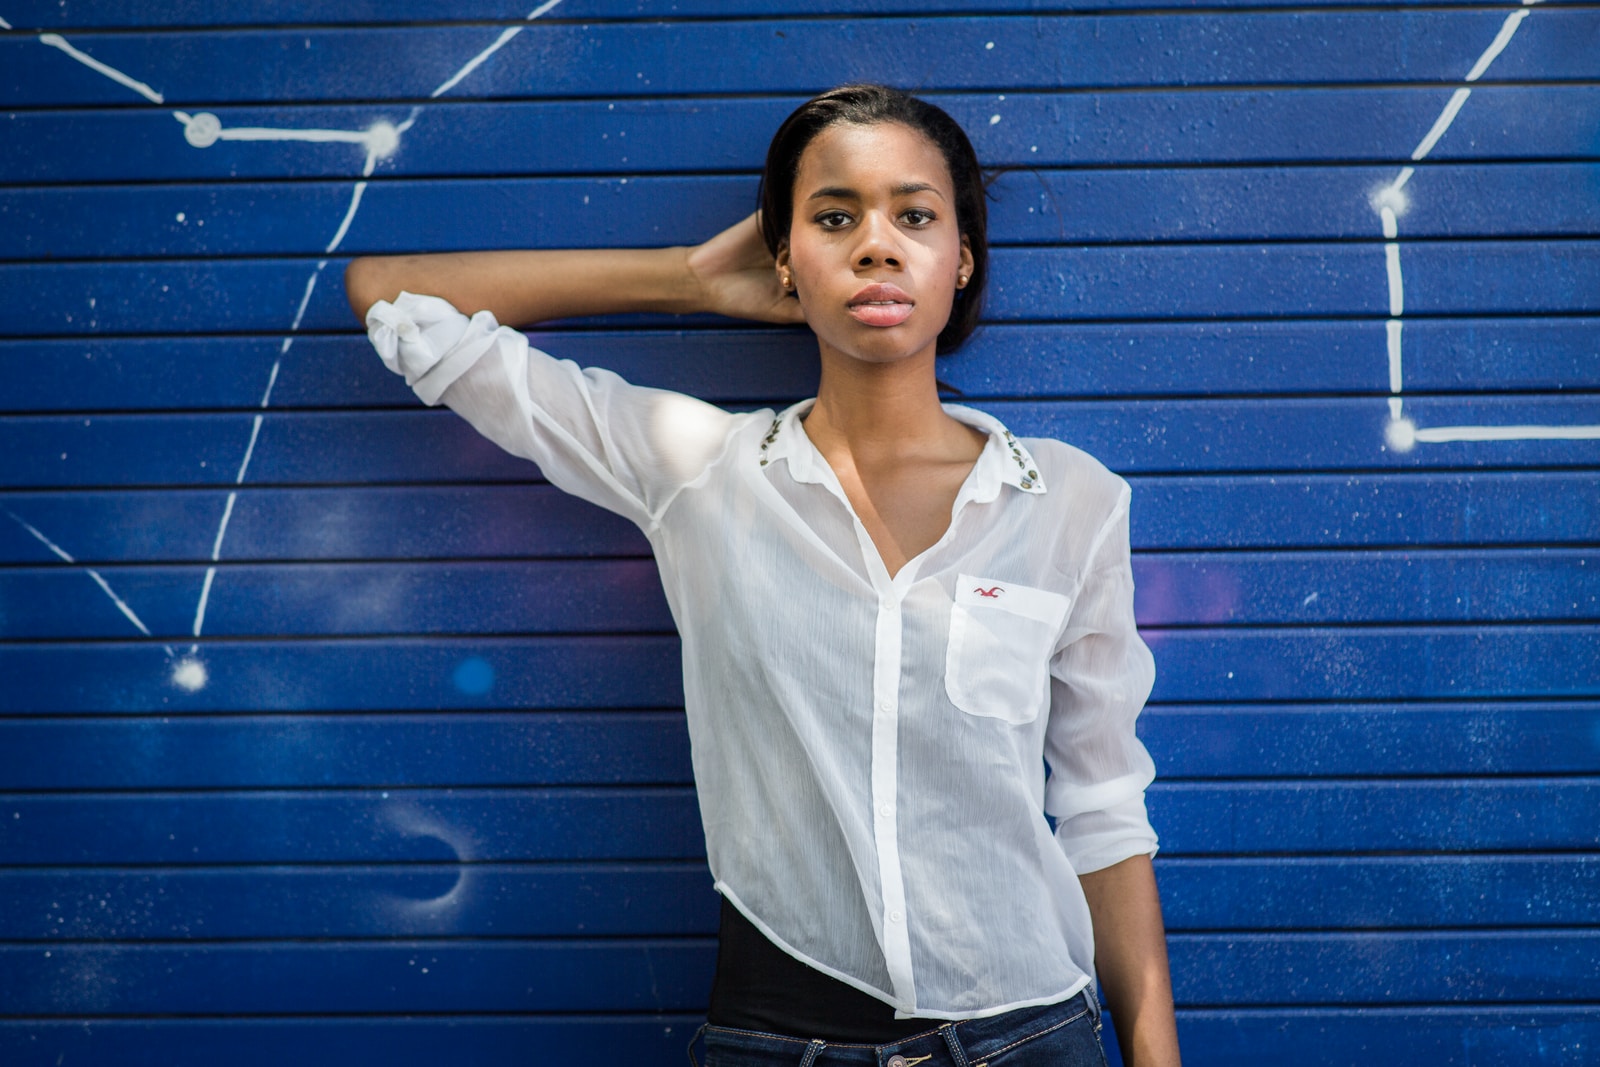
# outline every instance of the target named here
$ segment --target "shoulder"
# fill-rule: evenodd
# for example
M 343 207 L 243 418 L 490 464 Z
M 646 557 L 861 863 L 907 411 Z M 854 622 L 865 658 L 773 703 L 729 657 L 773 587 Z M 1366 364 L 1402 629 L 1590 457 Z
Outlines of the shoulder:
M 1053 438 L 1025 438 L 1021 441 L 1036 461 L 1045 484 L 1047 495 L 1059 494 L 1072 502 L 1073 510 L 1098 514 L 1103 518 L 1125 506 L 1131 489 L 1125 479 L 1110 470 L 1092 455 L 1074 446 Z

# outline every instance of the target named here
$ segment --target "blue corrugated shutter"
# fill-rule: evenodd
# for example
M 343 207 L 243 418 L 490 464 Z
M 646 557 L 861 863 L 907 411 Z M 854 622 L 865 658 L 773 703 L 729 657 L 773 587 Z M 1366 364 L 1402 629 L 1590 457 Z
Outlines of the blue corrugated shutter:
M 690 779 L 674 635 L 645 542 L 628 524 L 560 494 L 382 371 L 344 304 L 339 277 L 349 255 L 389 251 L 691 242 L 749 211 L 767 136 L 793 104 L 829 84 L 866 77 L 925 92 L 966 124 L 994 181 L 991 322 L 941 376 L 1022 433 L 1058 436 L 1086 448 L 1133 481 L 1138 611 L 1161 675 L 1141 728 L 1162 775 L 1149 793 L 1187 1063 L 1581 1064 L 1600 1046 L 1600 46 L 1600 11 L 1585 5 L 1376 6 L 918 0 L 569 0 L 541 5 L 288 0 L 244 10 L 212 0 L 14 1 L 0 14 L 0 545 L 0 1063 L 678 1063 L 708 993 L 716 920 Z M 645 317 L 553 326 L 541 342 L 556 353 L 739 407 L 789 401 L 814 387 L 813 343 L 801 333 Z

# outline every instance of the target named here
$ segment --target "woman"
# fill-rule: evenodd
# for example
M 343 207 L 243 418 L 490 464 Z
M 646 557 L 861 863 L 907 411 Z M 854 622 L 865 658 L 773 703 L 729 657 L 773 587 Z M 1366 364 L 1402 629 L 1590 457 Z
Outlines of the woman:
M 1018 441 L 994 418 L 937 400 L 935 354 L 958 347 L 976 325 L 988 266 L 982 177 L 966 135 L 941 109 L 880 86 L 846 86 L 810 100 L 786 120 L 769 148 L 759 214 L 690 249 L 501 252 L 357 259 L 347 271 L 347 291 L 382 357 L 428 404 L 447 403 L 508 450 L 536 461 L 552 483 L 634 520 L 651 540 L 683 642 L 686 706 L 710 866 L 724 901 L 717 973 L 705 1036 L 708 1067 L 755 1064 L 1026 1065 L 1103 1063 L 1092 976 L 1097 969 L 1131 1066 L 1179 1062 L 1144 791 L 1154 771 L 1131 726 L 1154 678 L 1149 653 L 1133 629 L 1125 483 L 1085 454 L 1055 440 Z M 811 327 L 822 356 L 818 397 L 783 411 L 739 414 L 551 359 L 503 323 L 633 311 L 703 312 Z

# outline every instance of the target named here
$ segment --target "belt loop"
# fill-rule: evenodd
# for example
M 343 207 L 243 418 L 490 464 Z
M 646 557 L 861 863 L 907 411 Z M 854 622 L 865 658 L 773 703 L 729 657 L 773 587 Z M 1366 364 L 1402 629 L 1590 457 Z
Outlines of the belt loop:
M 692 1067 L 701 1067 L 695 1053 L 695 1047 L 700 1041 L 708 1024 L 702 1024 L 695 1032 L 691 1039 L 686 1050 L 689 1061 Z
M 946 1022 L 938 1030 L 943 1036 L 949 1048 L 955 1067 L 969 1067 L 969 1063 L 955 1031 L 955 1024 Z
M 798 1067 L 812 1067 L 819 1054 L 826 1048 L 826 1043 L 820 1039 L 813 1039 L 808 1045 Z
M 1092 980 L 1084 989 L 1084 994 L 1092 1018 L 1096 1026 L 1099 1026 L 1102 1012 L 1102 1008 L 1098 996 L 1095 982 Z

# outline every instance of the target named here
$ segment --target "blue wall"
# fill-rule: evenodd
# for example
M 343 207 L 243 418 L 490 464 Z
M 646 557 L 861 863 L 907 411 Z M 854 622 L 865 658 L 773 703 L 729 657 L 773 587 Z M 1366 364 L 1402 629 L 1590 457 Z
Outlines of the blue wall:
M 1083 445 L 1133 481 L 1138 610 L 1161 674 L 1141 728 L 1162 775 L 1149 794 L 1188 1064 L 1584 1064 L 1600 1056 L 1600 76 L 1600 8 L 1559 4 L 1268 8 L 1248 0 L 1179 12 L 1155 1 L 564 0 L 525 24 L 533 0 L 277 0 L 246 11 L 211 0 L 0 0 L 0 253 L 0 1063 L 677 1063 L 709 989 L 716 915 L 691 788 L 673 632 L 643 538 L 622 521 L 558 494 L 446 413 L 423 410 L 355 332 L 338 283 L 347 256 L 378 251 L 689 242 L 748 212 L 766 137 L 805 94 L 856 77 L 921 89 L 964 121 L 995 181 L 992 323 L 942 376 L 1015 428 Z M 557 353 L 740 407 L 787 402 L 814 387 L 813 343 L 796 332 L 644 317 L 557 325 L 540 336 Z M 444 91 L 504 30 L 520 32 Z

